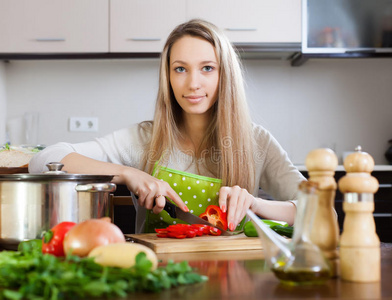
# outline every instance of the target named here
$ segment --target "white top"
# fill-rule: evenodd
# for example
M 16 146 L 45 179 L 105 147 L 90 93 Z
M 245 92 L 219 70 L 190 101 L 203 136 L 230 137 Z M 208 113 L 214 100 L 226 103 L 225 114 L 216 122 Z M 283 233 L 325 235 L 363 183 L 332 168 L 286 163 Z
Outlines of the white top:
M 29 173 L 40 173 L 47 170 L 46 164 L 50 162 L 60 161 L 67 155 L 73 152 L 98 160 L 133 167 L 141 170 L 141 158 L 147 142 L 150 137 L 150 132 L 139 130 L 138 123 L 129 128 L 118 130 L 106 136 L 87 142 L 75 144 L 63 143 L 59 143 L 48 147 L 34 156 L 29 165 Z M 275 199 L 280 201 L 291 200 L 295 200 L 297 193 L 299 183 L 305 179 L 295 166 L 290 161 L 287 154 L 272 135 L 265 129 L 261 126 L 253 124 L 253 132 L 256 148 L 253 154 L 255 159 L 256 182 L 260 183 L 252 191 L 253 196 L 257 196 L 260 188 Z M 197 174 L 196 166 L 192 161 L 192 157 L 176 149 L 170 157 L 167 167 L 191 173 Z M 136 232 L 140 232 L 144 226 L 145 209 L 138 207 L 137 201 L 134 201 L 137 214 Z M 199 175 L 214 177 L 206 171 L 201 169 Z

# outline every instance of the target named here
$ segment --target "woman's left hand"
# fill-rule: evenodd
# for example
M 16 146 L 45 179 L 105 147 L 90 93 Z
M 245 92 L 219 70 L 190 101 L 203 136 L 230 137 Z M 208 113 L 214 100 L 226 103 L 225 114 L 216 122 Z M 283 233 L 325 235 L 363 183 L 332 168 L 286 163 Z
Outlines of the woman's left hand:
M 247 211 L 255 202 L 256 198 L 245 189 L 238 186 L 229 187 L 225 186 L 220 188 L 219 195 L 219 205 L 222 211 L 227 212 L 227 219 L 229 230 L 233 231 L 245 216 Z

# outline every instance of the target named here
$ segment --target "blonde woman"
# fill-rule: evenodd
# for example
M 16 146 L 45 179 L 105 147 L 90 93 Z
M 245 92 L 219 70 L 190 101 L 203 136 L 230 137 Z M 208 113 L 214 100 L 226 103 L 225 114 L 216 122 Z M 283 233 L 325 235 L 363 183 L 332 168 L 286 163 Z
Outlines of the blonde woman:
M 60 143 L 49 147 L 35 156 L 29 166 L 30 173 L 42 172 L 49 161 L 62 161 L 65 170 L 71 173 L 100 174 L 114 175 L 113 182 L 126 185 L 133 194 L 137 213 L 136 232 L 151 232 L 156 228 L 180 221 L 170 218 L 163 209 L 167 197 L 183 210 L 200 216 L 210 204 L 218 205 L 223 212 L 227 212 L 228 230 L 241 229 L 246 212 L 249 208 L 263 218 L 287 221 L 293 225 L 296 209 L 294 202 L 299 184 L 304 178 L 293 165 L 285 152 L 271 134 L 262 127 L 251 123 L 244 91 L 242 72 L 239 60 L 229 40 L 213 24 L 200 20 L 191 20 L 175 28 L 168 38 L 161 56 L 159 86 L 154 120 L 143 122 L 90 142 L 75 144 Z M 260 188 L 274 197 L 275 201 L 258 198 Z

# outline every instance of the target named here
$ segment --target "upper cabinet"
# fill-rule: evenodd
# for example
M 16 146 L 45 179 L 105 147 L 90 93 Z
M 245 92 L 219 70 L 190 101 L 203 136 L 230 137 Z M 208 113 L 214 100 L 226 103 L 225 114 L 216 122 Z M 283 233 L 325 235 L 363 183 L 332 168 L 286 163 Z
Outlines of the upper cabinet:
M 233 43 L 301 43 L 301 0 L 200 0 L 187 0 L 187 14 L 188 18 L 203 18 L 213 23 L 224 30 L 226 34 Z
M 0 53 L 55 53 L 74 52 L 78 53 L 89 52 L 108 52 L 108 44 L 109 0 L 4 0 L 0 0 Z
M 29 53 L 38 54 L 85 53 L 156 53 L 161 52 L 168 36 L 175 26 L 193 18 L 201 18 L 211 22 L 223 29 L 233 43 L 244 44 L 289 43 L 299 43 L 301 39 L 301 0 L 0 0 L 0 53 Z
M 301 0 L 164 0 L 110 0 L 110 52 L 161 52 L 166 39 L 175 26 L 190 19 L 197 18 L 204 19 L 213 23 L 224 30 L 226 34 L 233 43 L 301 43 Z
M 161 52 L 167 37 L 176 25 L 185 22 L 186 1 L 182 0 L 110 0 L 110 52 Z

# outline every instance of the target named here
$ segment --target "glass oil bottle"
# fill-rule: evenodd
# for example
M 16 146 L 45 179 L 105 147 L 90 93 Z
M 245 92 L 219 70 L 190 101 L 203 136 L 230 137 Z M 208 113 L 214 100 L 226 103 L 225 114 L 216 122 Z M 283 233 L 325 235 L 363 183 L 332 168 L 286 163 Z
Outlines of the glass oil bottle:
M 322 284 L 331 277 L 331 271 L 327 261 L 324 257 L 319 247 L 312 243 L 310 239 L 310 234 L 313 222 L 315 209 L 317 204 L 317 184 L 313 182 L 304 182 L 299 185 L 299 196 L 297 208 L 297 216 L 295 222 L 294 233 L 292 241 L 292 254 L 287 262 L 277 262 L 271 269 L 279 279 L 284 283 L 292 285 L 315 284 Z
M 296 216 L 293 237 L 291 241 L 282 237 L 266 226 L 250 209 L 247 214 L 255 225 L 262 243 L 265 256 L 266 263 L 282 283 L 290 285 L 313 285 L 325 283 L 332 275 L 329 263 L 318 246 L 311 242 L 310 235 L 318 199 L 317 192 L 317 188 L 318 184 L 314 182 L 303 181 L 299 186 L 299 190 Z

